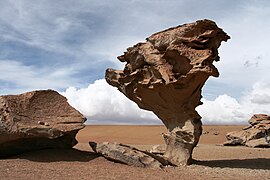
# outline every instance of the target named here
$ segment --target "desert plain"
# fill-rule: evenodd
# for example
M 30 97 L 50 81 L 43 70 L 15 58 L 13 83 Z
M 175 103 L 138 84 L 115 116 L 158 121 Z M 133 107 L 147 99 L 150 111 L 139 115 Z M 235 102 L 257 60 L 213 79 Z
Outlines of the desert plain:
M 191 166 L 173 167 L 167 167 L 160 169 L 138 168 L 106 160 L 105 158 L 97 155 L 93 152 L 88 144 L 89 141 L 102 142 L 117 142 L 127 144 L 145 150 L 149 150 L 153 145 L 164 144 L 161 134 L 167 131 L 163 125 L 88 125 L 78 133 L 76 137 L 79 143 L 72 150 L 60 150 L 50 149 L 31 152 L 0 160 L 0 180 L 12 180 L 61 179 L 135 179 L 228 179 L 270 179 L 270 148 L 252 148 L 241 146 L 230 147 L 221 145 L 226 139 L 226 133 L 235 130 L 241 130 L 243 126 L 228 125 L 224 126 L 218 125 L 207 125 L 203 126 L 203 132 L 199 144 L 194 150 L 193 157 L 196 161 Z

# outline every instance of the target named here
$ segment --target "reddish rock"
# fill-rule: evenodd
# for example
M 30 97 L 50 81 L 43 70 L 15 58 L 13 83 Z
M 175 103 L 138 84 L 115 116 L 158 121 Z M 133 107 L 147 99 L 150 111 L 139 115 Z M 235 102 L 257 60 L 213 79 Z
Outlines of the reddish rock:
M 243 128 L 243 130 L 239 131 L 235 131 L 231 132 L 226 135 L 227 141 L 223 144 L 227 146 L 244 145 L 250 147 L 270 147 L 270 116 L 263 114 L 254 114 L 248 122 L 250 123 L 250 126 Z
M 158 154 L 163 155 L 164 154 L 166 149 L 165 150 L 165 146 L 161 145 L 154 145 L 150 150 L 149 152 L 154 154 Z
M 35 91 L 17 95 L 12 95 L 0 96 L 0 157 L 4 157 L 13 155 L 28 151 L 47 148 L 70 148 L 77 144 L 75 137 L 77 132 L 84 127 L 85 117 L 67 103 L 67 99 L 55 91 L 51 90 L 44 90 L 40 91 Z
M 258 124 L 265 124 L 263 123 L 268 124 L 270 123 L 270 116 L 265 114 L 256 114 L 252 116 L 250 120 L 249 118 L 249 124 L 251 124 L 251 126 Z
M 200 116 L 194 109 L 201 104 L 201 90 L 205 82 L 209 76 L 219 77 L 219 72 L 213 64 L 214 61 L 219 61 L 218 49 L 222 41 L 227 41 L 230 37 L 212 21 L 208 20 L 200 20 L 193 23 L 186 24 L 168 29 L 154 34 L 147 38 L 147 42 L 137 44 L 128 48 L 126 52 L 117 58 L 122 62 L 126 62 L 124 70 L 107 69 L 105 77 L 107 81 L 110 85 L 114 86 L 131 100 L 135 102 L 140 108 L 154 112 L 160 118 L 169 131 L 164 136 L 167 145 L 167 149 L 164 156 L 175 165 L 190 164 L 193 149 L 198 143 L 202 130 Z
M 264 148 L 270 148 L 270 138 L 269 138 L 266 140 L 263 136 L 262 138 L 250 140 L 245 143 L 246 146 L 256 148 L 261 148 L 259 147 Z
M 127 145 L 114 143 L 109 143 L 105 142 L 100 144 L 93 142 L 89 142 L 90 146 L 93 150 L 93 151 L 98 153 L 105 157 L 106 158 L 113 161 L 118 162 L 129 165 L 138 167 L 155 168 L 160 168 L 166 165 L 168 165 L 168 163 L 166 160 L 159 156 L 152 154 L 148 152 L 144 151 L 138 149 Z

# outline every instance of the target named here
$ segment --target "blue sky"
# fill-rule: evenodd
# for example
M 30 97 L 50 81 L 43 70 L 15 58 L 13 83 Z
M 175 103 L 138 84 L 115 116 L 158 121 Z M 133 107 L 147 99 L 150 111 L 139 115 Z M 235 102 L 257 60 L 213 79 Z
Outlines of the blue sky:
M 112 87 L 108 86 L 104 80 L 104 70 L 109 67 L 123 69 L 123 64 L 116 59 L 127 47 L 131 46 L 158 31 L 181 24 L 207 18 L 213 20 L 233 38 L 219 48 L 221 60 L 215 64 L 221 73 L 220 78 L 210 78 L 203 89 L 204 103 L 198 110 L 206 124 L 233 123 L 245 123 L 253 113 L 270 113 L 270 53 L 269 49 L 270 35 L 270 2 L 266 0 L 223 0 L 217 1 L 207 0 L 203 1 L 187 0 L 147 0 L 143 1 L 135 0 L 82 0 L 78 1 L 68 0 L 60 0 L 56 1 L 50 0 L 1 0 L 0 5 L 0 94 L 15 94 L 38 89 L 55 89 L 67 97 L 70 103 L 88 117 L 88 123 L 154 124 L 161 122 L 151 113 L 141 110 Z

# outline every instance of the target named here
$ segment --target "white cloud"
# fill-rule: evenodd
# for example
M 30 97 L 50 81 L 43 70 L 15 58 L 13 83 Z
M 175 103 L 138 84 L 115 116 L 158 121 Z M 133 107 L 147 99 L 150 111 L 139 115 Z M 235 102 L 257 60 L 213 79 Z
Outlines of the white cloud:
M 270 104 L 270 95 L 268 94 L 265 93 L 261 94 L 254 94 L 251 100 L 252 103 L 259 104 Z
M 77 109 L 88 118 L 88 123 L 92 123 L 105 124 L 107 123 L 112 124 L 154 124 L 159 123 L 159 121 L 155 115 L 151 112 L 139 109 L 135 103 L 130 100 L 121 93 L 115 88 L 108 85 L 104 79 L 97 80 L 92 84 L 90 84 L 87 88 L 77 89 L 73 87 L 68 88 L 65 92 L 62 92 L 63 95 L 67 97 L 70 104 Z
M 270 114 L 270 86 L 269 82 L 258 82 L 253 85 L 252 90 L 241 97 L 236 99 L 236 98 L 226 95 L 226 94 L 218 96 L 215 100 L 211 101 L 210 100 L 202 99 L 203 105 L 197 107 L 197 110 L 202 117 L 204 123 L 209 124 L 207 123 L 216 124 L 246 124 L 248 119 L 254 114 L 264 113 L 265 114 Z
M 202 117 L 202 121 L 206 124 L 231 124 L 244 123 L 246 122 L 249 115 L 244 113 L 243 111 L 244 111 L 243 107 L 236 99 L 225 94 L 217 97 L 215 100 L 211 101 L 205 99 L 201 99 L 204 104 L 196 108 L 198 112 Z

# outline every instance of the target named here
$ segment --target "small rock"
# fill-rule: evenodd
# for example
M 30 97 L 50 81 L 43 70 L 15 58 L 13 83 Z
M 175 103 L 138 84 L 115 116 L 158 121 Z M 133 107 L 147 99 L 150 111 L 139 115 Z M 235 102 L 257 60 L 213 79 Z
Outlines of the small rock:
M 43 125 L 45 125 L 45 123 L 41 121 L 38 121 L 38 124 Z
M 209 134 L 209 131 L 204 131 L 203 134 L 205 135 Z
M 219 135 L 219 133 L 218 132 L 214 132 L 213 135 Z

